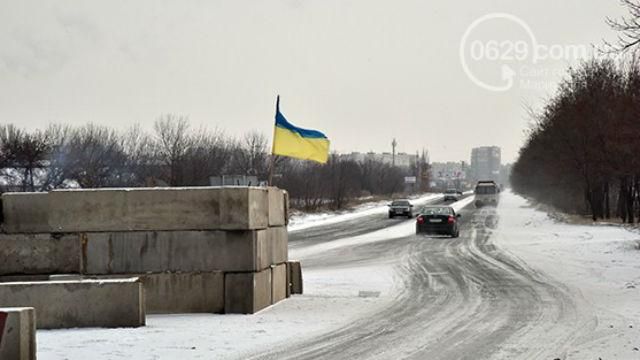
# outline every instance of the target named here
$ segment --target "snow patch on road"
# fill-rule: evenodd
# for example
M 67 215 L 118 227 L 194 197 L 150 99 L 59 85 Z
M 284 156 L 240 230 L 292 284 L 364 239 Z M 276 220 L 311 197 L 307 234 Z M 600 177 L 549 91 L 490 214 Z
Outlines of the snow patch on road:
M 639 235 L 620 226 L 582 225 L 568 224 L 554 221 L 547 213 L 533 209 L 524 198 L 505 190 L 498 206 L 499 224 L 493 235 L 496 245 L 519 258 L 535 269 L 539 270 L 565 286 L 575 294 L 579 317 L 592 319 L 597 325 L 592 339 L 579 339 L 583 343 L 575 344 L 563 359 L 609 358 L 622 359 L 640 358 L 640 352 L 633 348 L 640 348 L 640 284 L 640 252 L 636 247 L 640 239 Z

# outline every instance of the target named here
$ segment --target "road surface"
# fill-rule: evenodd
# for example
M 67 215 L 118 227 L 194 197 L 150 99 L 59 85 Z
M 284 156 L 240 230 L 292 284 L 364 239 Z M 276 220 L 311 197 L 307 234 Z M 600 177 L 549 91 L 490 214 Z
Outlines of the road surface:
M 417 235 L 362 244 L 313 254 L 301 259 L 305 269 L 324 268 L 337 268 L 359 264 L 374 264 L 391 261 L 401 282 L 396 297 L 383 309 L 329 333 L 259 354 L 256 359 L 494 359 L 564 358 L 570 344 L 579 336 L 585 335 L 594 327 L 593 320 L 577 311 L 574 294 L 501 251 L 492 244 L 491 233 L 500 220 L 495 208 L 476 209 L 467 205 L 462 211 L 460 238 L 431 238 Z M 302 230 L 291 234 L 291 248 L 298 249 L 370 232 L 411 220 L 382 219 L 380 215 L 372 215 L 342 223 Z

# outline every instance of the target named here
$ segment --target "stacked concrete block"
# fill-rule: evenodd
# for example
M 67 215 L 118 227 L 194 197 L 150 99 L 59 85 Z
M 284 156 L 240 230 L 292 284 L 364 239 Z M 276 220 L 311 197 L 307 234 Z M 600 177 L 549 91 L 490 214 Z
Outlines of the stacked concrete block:
M 291 294 L 303 294 L 303 285 L 302 272 L 301 265 L 299 261 L 288 261 L 286 264 L 288 269 L 289 281 L 290 290 Z
M 48 222 L 49 206 L 48 193 L 7 193 L 2 195 L 3 219 L 3 230 L 8 233 L 44 233 L 49 232 L 50 228 Z
M 97 283 L 86 282 L 85 279 L 116 279 L 138 276 L 147 296 L 141 295 L 148 313 L 218 312 L 253 313 L 290 295 L 289 274 L 286 264 L 288 257 L 288 239 L 286 226 L 288 222 L 288 193 L 276 188 L 238 187 L 200 187 L 196 188 L 147 188 L 123 189 L 60 190 L 39 194 L 3 194 L 4 233 L 0 235 L 0 277 L 8 278 L 28 274 L 34 281 L 50 275 L 49 284 L 54 279 L 95 288 Z M 31 295 L 20 298 L 5 295 L 5 302 L 27 305 L 26 298 L 40 293 L 30 289 Z M 69 325 L 50 321 L 45 310 L 43 321 L 49 327 Z M 43 294 L 54 294 L 57 290 L 38 285 Z M 69 276 L 60 277 L 55 274 L 77 274 Z M 98 326 L 113 326 L 107 323 Z
M 238 187 L 201 187 L 197 188 L 159 188 L 68 190 L 56 190 L 49 193 L 49 227 L 55 232 L 168 231 L 179 230 L 244 230 L 263 229 L 269 226 L 269 212 L 268 189 L 264 188 Z
M 288 280 L 287 271 L 287 267 L 285 263 L 277 265 L 271 267 L 272 279 L 271 283 L 272 287 L 271 294 L 272 303 L 274 304 L 288 297 L 290 293 L 287 290 L 289 286 L 287 280 Z
M 232 313 L 251 314 L 259 311 L 267 307 L 272 304 L 272 273 L 270 268 L 257 272 L 233 273 L 225 273 L 225 313 Z
M 0 359 L 13 360 L 36 360 L 36 324 L 35 309 L 26 307 L 18 308 L 0 308 Z
M 227 271 L 258 271 L 277 263 L 284 263 L 287 259 L 287 233 L 285 227 L 258 230 L 216 231 L 151 231 L 84 233 L 81 234 L 85 254 L 83 272 L 87 274 L 128 274 L 171 271 L 180 272 L 192 272 L 218 270 Z
M 25 274 L 79 273 L 82 267 L 81 246 L 77 235 L 69 234 L 33 233 L 15 234 L 0 234 L 0 275 Z
M 130 279 L 110 280 L 53 281 L 31 282 L 20 282 L 0 283 L 0 307 L 9 307 L 26 306 L 35 308 L 38 314 L 37 323 L 37 329 L 51 329 L 85 327 L 137 327 L 145 325 L 145 309 L 144 292 L 139 278 Z

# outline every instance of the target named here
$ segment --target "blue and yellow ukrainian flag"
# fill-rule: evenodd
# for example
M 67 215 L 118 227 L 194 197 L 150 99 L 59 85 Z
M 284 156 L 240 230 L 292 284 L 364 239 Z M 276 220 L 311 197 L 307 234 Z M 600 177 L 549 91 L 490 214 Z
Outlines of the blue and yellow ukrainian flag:
M 312 160 L 321 163 L 327 163 L 329 152 L 329 140 L 324 134 L 318 131 L 299 128 L 290 123 L 280 112 L 279 107 L 279 97 L 278 95 L 276 106 L 275 124 L 272 154 L 279 155 L 306 160 Z

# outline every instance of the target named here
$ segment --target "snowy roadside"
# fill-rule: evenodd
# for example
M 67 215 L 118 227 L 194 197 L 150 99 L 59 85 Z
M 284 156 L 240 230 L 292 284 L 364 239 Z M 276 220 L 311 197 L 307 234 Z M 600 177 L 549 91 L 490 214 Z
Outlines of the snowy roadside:
M 306 229 L 317 226 L 327 225 L 355 219 L 365 216 L 376 214 L 385 214 L 388 210 L 387 204 L 391 201 L 386 200 L 382 201 L 364 203 L 351 210 L 342 212 L 331 212 L 307 214 L 297 214 L 291 217 L 288 227 L 289 231 L 296 231 Z M 418 196 L 410 197 L 412 204 L 417 205 L 422 205 L 429 201 L 441 198 L 443 195 L 439 193 L 429 193 Z
M 506 190 L 501 196 L 498 208 L 499 224 L 492 237 L 496 245 L 519 258 L 529 266 L 544 273 L 564 286 L 574 295 L 577 312 L 576 317 L 589 318 L 594 320 L 593 338 L 580 339 L 580 345 L 566 355 L 567 359 L 601 358 L 630 359 L 640 358 L 640 297 L 640 252 L 637 248 L 640 235 L 621 226 L 603 225 L 582 225 L 557 222 L 545 212 L 534 209 L 525 199 Z
M 392 300 L 393 269 L 389 266 L 346 268 L 304 272 L 306 294 L 292 297 L 253 315 L 182 314 L 178 315 L 147 315 L 147 327 L 132 329 L 95 329 L 41 330 L 37 332 L 38 359 L 51 360 L 163 359 L 244 359 L 264 349 L 272 349 L 279 344 L 288 344 L 321 334 L 344 325 L 373 311 Z

